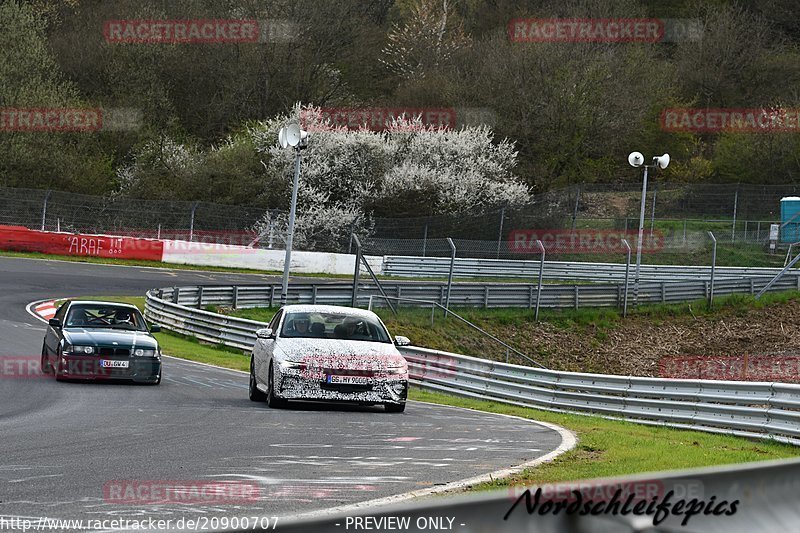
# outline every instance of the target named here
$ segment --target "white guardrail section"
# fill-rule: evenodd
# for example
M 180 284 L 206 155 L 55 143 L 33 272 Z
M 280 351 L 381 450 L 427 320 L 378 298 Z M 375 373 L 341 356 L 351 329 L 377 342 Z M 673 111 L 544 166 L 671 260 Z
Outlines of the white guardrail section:
M 470 397 L 563 412 L 591 414 L 649 424 L 663 425 L 751 437 L 767 438 L 800 445 L 800 385 L 775 383 L 662 379 L 565 372 L 538 369 L 415 347 L 402 347 L 401 352 L 408 359 L 412 381 L 425 388 Z M 163 289 L 147 292 L 145 312 L 147 318 L 166 329 L 208 341 L 246 350 L 251 349 L 255 341 L 255 330 L 266 325 L 259 322 L 229 317 L 190 307 L 193 302 L 181 301 L 181 294 L 199 291 L 197 287 L 185 288 L 167 295 Z M 170 302 L 166 297 L 175 295 L 179 303 Z M 209 294 L 212 288 L 203 288 L 203 294 Z
M 454 264 L 454 276 L 460 278 L 487 278 L 494 277 L 537 278 L 539 270 L 539 261 L 525 260 L 456 258 Z M 626 266 L 624 263 L 599 263 L 546 261 L 542 276 L 546 279 L 567 281 L 576 280 L 599 282 L 606 281 L 620 281 L 624 279 Z M 448 277 L 451 259 L 446 257 L 384 256 L 382 272 L 385 275 L 403 277 Z M 640 266 L 640 280 L 666 282 L 688 280 L 709 279 L 711 271 L 711 266 L 650 265 L 644 264 Z M 773 277 L 780 272 L 781 268 L 753 267 L 723 267 L 717 266 L 715 270 L 715 279 L 730 278 L 761 277 L 762 276 Z

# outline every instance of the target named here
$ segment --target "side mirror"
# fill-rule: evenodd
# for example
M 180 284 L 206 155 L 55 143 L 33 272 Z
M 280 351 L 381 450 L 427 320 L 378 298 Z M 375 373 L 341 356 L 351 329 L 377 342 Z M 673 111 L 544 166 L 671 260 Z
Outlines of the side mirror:
M 256 333 L 257 338 L 262 339 L 274 339 L 275 337 L 271 328 L 263 328 L 257 330 Z
M 395 336 L 395 345 L 398 346 L 407 346 L 411 345 L 411 343 L 410 339 L 404 336 L 398 336 Z
M 161 331 L 161 328 L 159 324 L 151 324 L 150 327 L 150 333 L 157 333 Z
M 60 320 L 56 318 L 50 318 L 48 321 L 48 325 L 54 328 L 61 328 L 62 324 Z

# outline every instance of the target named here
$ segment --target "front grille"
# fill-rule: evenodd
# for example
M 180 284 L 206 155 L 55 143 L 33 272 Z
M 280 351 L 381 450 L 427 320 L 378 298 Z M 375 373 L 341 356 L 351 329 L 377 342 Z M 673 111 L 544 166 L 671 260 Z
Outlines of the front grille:
M 130 349 L 126 348 L 116 348 L 102 347 L 98 349 L 98 354 L 101 356 L 130 356 Z

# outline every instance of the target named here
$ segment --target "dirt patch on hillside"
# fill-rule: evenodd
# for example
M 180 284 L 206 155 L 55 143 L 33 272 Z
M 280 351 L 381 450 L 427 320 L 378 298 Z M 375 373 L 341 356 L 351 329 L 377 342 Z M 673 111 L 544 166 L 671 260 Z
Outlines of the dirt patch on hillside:
M 481 325 L 500 338 L 536 359 L 549 368 L 559 370 L 645 376 L 659 376 L 659 362 L 662 358 L 677 357 L 733 357 L 771 355 L 800 356 L 800 300 L 762 308 L 721 310 L 710 316 L 695 316 L 691 313 L 668 317 L 633 316 L 626 319 L 619 318 L 606 325 L 582 325 L 560 326 L 546 322 L 527 322 L 507 326 L 486 323 Z M 505 353 L 489 340 L 478 335 L 460 335 L 458 340 L 443 338 L 441 346 L 430 346 L 440 349 L 473 354 L 491 354 L 492 359 L 505 360 Z

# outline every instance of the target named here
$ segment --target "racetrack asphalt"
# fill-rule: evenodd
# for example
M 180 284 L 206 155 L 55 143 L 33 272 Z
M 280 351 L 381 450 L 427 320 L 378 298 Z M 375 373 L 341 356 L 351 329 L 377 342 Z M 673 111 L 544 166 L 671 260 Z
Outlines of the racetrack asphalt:
M 515 466 L 546 455 L 563 444 L 560 432 L 531 421 L 410 401 L 404 414 L 388 414 L 378 407 L 335 406 L 304 403 L 277 411 L 248 400 L 246 374 L 164 357 L 162 385 L 155 386 L 102 383 L 59 383 L 49 376 L 0 371 L 0 516 L 48 517 L 78 519 L 131 518 L 173 519 L 203 516 L 285 516 L 376 499 L 440 485 Z M 262 275 L 145 268 L 0 257 L 0 355 L 3 361 L 39 360 L 45 326 L 25 311 L 28 302 L 48 298 L 89 295 L 142 295 L 149 288 L 179 285 L 257 284 L 276 280 Z M 198 482 L 228 481 L 253 482 L 258 488 L 258 501 L 188 503 L 135 501 L 121 504 L 107 498 L 109 487 L 164 481 Z

